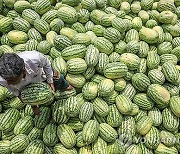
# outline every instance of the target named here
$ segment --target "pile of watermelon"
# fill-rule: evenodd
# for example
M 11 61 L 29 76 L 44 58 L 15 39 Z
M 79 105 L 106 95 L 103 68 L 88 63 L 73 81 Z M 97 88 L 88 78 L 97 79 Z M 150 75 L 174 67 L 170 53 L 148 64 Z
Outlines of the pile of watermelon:
M 27 86 L 21 93 L 21 100 L 8 91 L 5 87 L 0 87 L 0 154 L 176 154 L 180 153 L 180 31 L 180 0 L 174 0 L 55 0 L 0 0 L 0 55 L 11 52 L 16 53 L 35 50 L 45 54 L 52 64 L 53 68 L 59 71 L 74 88 L 68 91 L 57 91 L 53 94 L 50 88 L 46 83 L 38 83 Z M 34 115 L 31 105 L 40 105 L 41 115 Z

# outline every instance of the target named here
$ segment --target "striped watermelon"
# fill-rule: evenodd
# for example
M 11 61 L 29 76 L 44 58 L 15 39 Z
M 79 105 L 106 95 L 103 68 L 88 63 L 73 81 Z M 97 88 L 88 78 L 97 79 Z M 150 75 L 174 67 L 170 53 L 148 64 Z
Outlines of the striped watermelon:
M 42 41 L 38 44 L 37 49 L 38 51 L 44 54 L 48 54 L 48 53 L 51 49 L 52 45 L 46 40 L 44 41 Z
M 73 117 L 77 116 L 79 114 L 80 106 L 79 101 L 78 103 L 78 98 L 73 96 L 71 97 L 70 97 L 67 99 L 64 107 L 65 107 L 65 112 L 68 116 Z
M 79 10 L 78 15 L 78 21 L 82 23 L 84 23 L 88 22 L 90 14 L 88 10 L 87 9 L 83 9 L 83 8 Z
M 107 28 L 104 33 L 104 38 L 108 39 L 110 42 L 115 43 L 119 42 L 121 38 L 121 34 L 117 29 L 110 27 L 111 28 Z
M 73 58 L 83 58 L 84 57 L 87 50 L 87 48 L 83 45 L 74 45 L 70 46 L 62 50 L 62 56 L 65 60 L 69 60 Z
M 67 148 L 68 148 L 68 149 L 73 147 L 76 143 L 76 136 L 74 132 L 71 127 L 65 124 L 61 124 L 63 125 L 59 125 L 57 129 L 57 134 L 62 144 Z
M 142 117 L 136 124 L 136 129 L 139 134 L 143 135 L 147 134 L 150 130 L 152 126 L 153 123 L 150 117 L 146 116 Z
M 98 91 L 100 96 L 102 97 L 106 96 L 110 96 L 112 93 L 114 89 L 114 82 L 110 79 L 105 79 L 101 81 L 98 85 Z
M 177 64 L 178 58 L 177 59 L 176 55 L 172 54 L 164 54 L 160 56 L 161 64 L 163 64 L 168 61 L 172 61 L 171 62 L 176 65 Z
M 104 70 L 104 74 L 107 78 L 114 79 L 124 77 L 127 73 L 128 69 L 126 65 L 120 62 L 112 62 L 114 63 L 110 63 L 105 66 Z
M 131 116 L 134 116 L 138 114 L 140 110 L 138 106 L 139 105 L 137 105 L 133 103 L 132 105 L 132 109 L 130 113 Z
M 11 108 L 11 109 L 6 110 L 6 112 L 4 113 L 0 119 L 0 130 L 5 131 L 9 131 L 13 130 L 20 117 L 20 114 L 18 110 L 16 109 Z
M 90 17 L 90 18 L 92 21 L 93 22 L 98 25 L 99 23 L 100 25 L 101 19 L 106 13 L 105 12 L 100 10 L 95 9 L 91 12 Z
M 43 131 L 40 129 L 36 127 L 34 127 L 30 132 L 28 135 L 28 137 L 31 142 L 37 139 L 42 139 Z
M 177 81 L 179 77 L 179 72 L 176 68 L 174 64 L 172 62 L 168 61 L 169 62 L 165 62 L 162 66 L 162 71 L 167 81 L 168 80 L 169 82 L 173 82 L 172 83 Z
M 167 131 L 162 130 L 160 133 L 160 138 L 162 143 L 167 146 L 170 147 L 174 146 L 176 142 L 176 138 L 175 135 Z
M 84 85 L 86 81 L 85 77 L 84 76 L 80 74 L 75 75 L 73 74 L 69 74 L 69 72 L 66 76 L 66 80 L 74 87 L 78 88 L 82 88 Z
M 99 134 L 102 139 L 107 142 L 112 142 L 116 140 L 118 136 L 117 131 L 112 127 L 108 124 L 106 123 L 101 123 L 99 129 Z
M 79 33 L 75 35 L 72 40 L 73 44 L 82 44 L 88 46 L 91 42 L 91 38 L 88 34 L 84 33 Z
M 82 73 L 87 69 L 87 65 L 85 61 L 86 60 L 84 60 L 81 58 L 73 58 L 67 61 L 67 68 L 68 72 L 74 74 L 78 74 Z
M 21 99 L 23 103 L 34 105 L 42 104 L 51 102 L 53 101 L 53 97 L 51 89 L 49 85 L 45 83 L 33 83 L 35 84 L 31 84 L 25 87 L 21 92 Z
M 40 113 L 42 113 L 38 116 L 37 114 L 34 119 L 34 123 L 37 128 L 45 128 L 45 126 L 49 123 L 51 110 L 50 109 L 50 108 L 42 106 L 41 108 L 40 106 Z
M 112 154 L 125 153 L 125 148 L 120 144 L 119 143 L 118 138 L 115 142 L 111 143 L 110 142 L 107 146 L 108 150 L 108 154 Z
M 45 20 L 41 19 L 35 19 L 34 22 L 34 26 L 36 30 L 37 30 L 42 34 L 47 34 L 50 30 L 50 26 Z
M 49 124 L 44 128 L 43 135 L 43 142 L 48 146 L 55 146 L 56 144 L 57 142 L 58 144 L 58 138 L 56 134 L 57 130 L 57 128 L 55 124 L 51 123 Z
M 14 8 L 16 11 L 21 13 L 23 10 L 31 8 L 31 6 L 29 2 L 25 1 L 16 1 L 18 2 L 14 3 Z
M 98 37 L 103 37 L 105 32 L 105 28 L 103 26 L 99 25 L 94 25 L 93 29 L 92 30 L 93 33 Z M 95 38 L 96 38 L 96 37 L 95 36 Z M 93 39 L 92 40 L 93 42 Z
M 92 144 L 92 150 L 94 154 L 102 153 L 106 154 L 107 152 L 107 142 L 106 142 L 100 137 L 98 137 L 96 141 Z
M 82 131 L 80 131 L 76 134 L 77 138 L 76 145 L 78 147 L 84 147 L 86 145 L 84 141 L 83 142 Z
M 20 134 L 16 136 L 11 140 L 10 148 L 12 152 L 16 153 L 21 152 L 25 149 L 26 149 L 27 145 L 28 147 L 29 141 L 28 136 L 24 134 Z
M 133 117 L 132 116 L 128 116 L 124 118 L 122 122 L 122 123 L 118 129 L 119 138 L 119 142 L 123 147 L 127 148 L 129 146 L 129 142 L 132 143 L 132 138 L 135 134 L 135 121 Z
M 109 113 L 109 111 L 108 104 L 102 99 L 103 98 L 97 97 L 92 101 L 95 113 L 97 113 L 99 116 L 104 117 Z
M 117 52 L 113 52 L 109 55 L 109 59 L 110 63 L 115 62 L 119 62 L 120 60 L 120 56 Z
M 156 84 L 152 84 L 148 87 L 147 94 L 150 98 L 151 99 L 155 102 L 156 102 L 156 103 L 160 108 L 164 108 L 167 104 L 168 105 L 170 99 L 170 95 L 166 88 L 163 87 L 163 86 Z
M 12 24 L 13 22 L 13 26 L 15 30 L 18 30 L 26 32 L 30 29 L 30 25 L 29 22 L 28 22 L 24 19 L 20 17 L 16 17 L 13 21 Z
M 86 31 L 84 25 L 79 22 L 77 22 L 72 25 L 72 29 L 78 32 L 79 33 L 85 33 Z
M 46 35 L 46 40 L 52 45 L 54 45 L 54 39 L 58 34 L 57 33 L 53 31 L 49 31 Z
M 106 38 L 102 37 L 98 37 L 94 39 L 93 42 L 94 45 L 100 52 L 108 54 L 108 55 L 112 53 L 114 48 L 113 44 L 108 40 Z
M 13 20 L 12 18 L 8 17 L 2 17 L 4 18 L 0 19 L 0 31 L 4 33 L 6 33 L 12 30 L 13 26 L 12 24 Z
M 89 120 L 84 126 L 82 133 L 83 141 L 87 144 L 89 144 L 93 142 L 97 139 L 99 132 L 99 125 L 97 121 L 93 120 Z
M 62 50 L 67 47 L 71 46 L 72 42 L 71 41 L 68 37 L 61 35 L 57 35 L 54 39 L 54 45 L 56 49 L 61 51 Z
M 114 89 L 112 93 L 111 91 L 111 95 L 107 96 L 106 95 L 103 99 L 110 105 L 115 103 L 116 98 L 118 95 L 118 94 Z
M 14 108 L 18 109 L 22 109 L 25 105 L 25 104 L 21 102 L 21 100 L 17 97 L 15 97 L 9 100 L 11 101 L 9 102 L 11 107 Z
M 31 51 L 36 50 L 37 52 L 38 41 L 34 39 L 31 39 L 27 41 L 25 45 L 25 48 L 27 51 Z
M 143 23 L 142 24 L 142 19 L 139 17 L 134 17 L 132 21 L 132 26 L 135 30 L 139 31 L 142 27 Z M 140 3 L 139 5 L 137 1 L 137 3 L 137 5 L 135 4 L 136 2 L 133 2 L 133 5 L 132 3 L 131 8 L 132 12 L 138 11 L 137 12 L 139 13 L 141 8 Z M 135 5 L 138 7 L 136 8 L 135 9 Z
M 172 132 L 177 130 L 179 126 L 179 118 L 176 116 L 175 115 L 169 108 L 165 108 L 162 112 L 162 123 L 163 125 L 167 130 Z
M 50 26 L 51 30 L 57 32 L 58 34 L 60 30 L 64 27 L 64 23 L 61 19 L 57 18 L 56 18 L 50 22 Z
M 66 36 L 71 40 L 73 39 L 73 38 L 77 33 L 78 32 L 72 29 L 73 28 L 66 27 L 62 27 L 60 31 L 60 34 Z
M 79 119 L 83 122 L 88 122 L 91 118 L 93 114 L 94 111 L 93 104 L 92 104 L 89 102 L 85 102 L 81 107 L 79 113 Z
M 121 62 L 127 65 L 128 69 L 131 70 L 136 70 L 138 67 L 140 63 L 140 58 L 136 55 L 132 53 L 123 53 L 120 58 L 120 62 Z
M 40 19 L 40 15 L 38 13 L 31 9 L 26 9 L 24 10 L 23 10 L 22 14 L 22 18 L 29 22 L 29 23 L 33 25 L 35 20 L 36 19 Z
M 145 144 L 147 148 L 152 149 L 156 149 L 160 143 L 160 135 L 159 131 L 156 127 L 152 127 L 149 132 L 145 135 L 145 140 L 146 140 Z
M 64 6 L 58 9 L 58 14 L 57 12 L 58 17 L 64 21 L 66 23 L 71 24 L 76 22 L 77 20 L 78 15 L 77 14 L 76 10 L 72 7 L 68 6 Z
M 129 114 L 131 112 L 132 108 L 132 102 L 127 96 L 123 95 L 118 95 L 116 98 L 116 105 L 119 111 L 123 114 Z
M 133 144 L 131 145 L 127 148 L 125 153 L 128 154 L 133 154 L 131 153 L 137 154 L 142 153 L 142 151 L 140 147 L 137 145 Z
M 27 147 L 24 152 L 24 154 L 43 154 L 44 152 L 44 143 L 40 140 L 37 139 L 31 142 L 30 143 Z
M 11 43 L 16 44 L 26 43 L 28 39 L 28 37 L 26 33 L 22 31 L 14 30 L 10 31 L 8 34 L 8 38 Z
M 149 71 L 148 74 L 148 78 L 150 79 L 151 83 L 156 84 L 158 84 L 162 85 L 165 81 L 165 77 L 163 73 L 158 69 L 153 69 Z
M 118 30 L 122 33 L 126 31 L 127 30 L 127 26 L 125 20 L 121 18 L 117 17 L 113 19 L 112 22 L 112 27 L 117 29 Z
M 49 11 L 48 11 L 44 14 L 42 15 L 41 19 L 44 20 L 50 24 L 52 20 L 53 21 L 57 16 L 58 11 L 56 10 L 51 10 Z
M 148 51 L 147 62 L 147 67 L 150 69 L 155 69 L 159 66 L 160 62 L 160 57 L 156 52 L 152 51 L 150 51 L 149 53 Z
M 49 52 L 49 56 L 54 60 L 59 57 L 61 57 L 61 52 L 60 52 L 54 47 L 53 46 Z M 52 65 L 53 65 L 53 64 L 52 63 Z
M 99 124 L 104 123 L 106 123 L 106 121 L 105 117 L 98 115 L 95 111 L 94 114 L 93 119 L 97 121 Z
M 55 145 L 53 152 L 55 154 L 61 154 L 59 153 L 68 154 L 77 154 L 77 150 L 74 148 L 69 149 L 63 146 L 63 145 L 59 143 Z
M 92 45 L 89 45 L 89 46 L 86 53 L 85 58 L 85 62 L 86 60 L 87 65 L 93 67 L 97 65 L 99 57 L 99 50 Z
M 95 73 L 95 71 L 96 71 L 94 67 L 88 67 L 84 73 L 83 74 L 87 80 L 91 79 Z
M 106 27 L 111 26 L 112 25 L 112 21 L 116 16 L 113 14 L 106 14 L 102 16 L 101 21 L 101 25 L 105 26 Z
M 10 148 L 11 142 L 8 140 L 4 140 L 0 141 L 0 152 L 3 154 L 10 154 L 11 153 L 11 149 Z
M 172 98 L 171 96 L 170 103 L 170 107 L 173 113 L 178 117 L 180 117 L 180 112 L 178 106 L 180 105 L 178 105 L 180 102 L 180 97 L 178 96 L 173 96 Z
M 35 28 L 31 28 L 28 32 L 28 35 L 29 39 L 34 39 L 38 41 L 39 42 L 43 41 L 42 40 L 42 37 L 39 31 L 38 32 Z
M 101 74 L 103 74 L 103 71 L 107 63 L 108 64 L 109 63 L 109 59 L 108 55 L 104 53 L 100 53 L 99 56 L 99 60 L 97 65 L 96 66 L 96 71 Z
M 132 83 L 135 88 L 140 91 L 146 91 L 148 87 L 150 84 L 150 80 L 149 79 L 145 74 L 141 73 L 137 73 L 133 75 L 132 79 Z
M 42 15 L 43 14 L 50 10 L 51 6 L 51 4 L 49 0 L 37 0 L 36 4 L 35 5 L 35 10 L 37 13 Z
M 54 121 L 58 124 L 62 124 L 68 121 L 69 119 L 69 118 L 65 113 L 65 106 L 64 108 L 66 100 L 65 99 L 61 99 L 63 100 L 60 100 L 54 103 L 52 109 L 52 117 Z
M 139 106 L 140 109 L 147 110 L 151 110 L 154 105 L 154 102 L 150 101 L 152 100 L 146 95 L 148 94 L 143 93 L 140 93 L 136 94 L 133 100 L 133 104 L 134 103 Z
M 91 154 L 92 153 L 91 146 L 84 146 L 79 149 L 79 154 L 82 154 L 86 153 L 87 154 Z
M 128 31 L 127 32 L 125 38 L 126 39 L 126 43 L 128 43 L 132 41 L 135 43 L 135 42 L 138 43 L 135 41 L 139 41 L 139 35 L 137 31 L 138 30 L 132 29 Z M 132 44 L 132 43 L 131 42 L 131 44 Z M 136 51 L 135 50 L 135 52 L 136 52 Z
M 166 153 L 169 154 L 178 154 L 178 150 L 174 147 L 168 147 L 161 143 L 160 145 L 159 143 L 159 145 L 155 151 L 156 154 Z
M 122 120 L 122 116 L 118 110 L 115 104 L 114 104 L 110 106 L 109 107 L 109 114 L 107 116 L 107 122 L 110 126 L 115 127 L 116 127 L 120 126 L 123 119 Z
M 72 131 L 82 131 L 84 124 L 84 123 L 80 121 L 78 117 L 73 117 L 71 118 L 70 118 L 67 124 L 69 126 L 74 130 Z
M 161 125 L 162 121 L 162 116 L 161 112 L 157 107 L 153 107 L 150 111 L 149 109 L 148 116 L 152 119 L 153 123 L 153 126 L 157 126 Z
M 96 83 L 94 82 L 87 82 L 83 87 L 82 89 L 83 97 L 88 100 L 90 100 L 96 98 L 96 97 L 98 93 L 98 87 Z
M 19 120 L 14 128 L 14 133 L 15 135 L 22 134 L 26 134 L 26 135 L 32 130 L 34 123 L 33 125 L 33 121 L 32 117 L 28 116 L 26 116 L 24 117 Z

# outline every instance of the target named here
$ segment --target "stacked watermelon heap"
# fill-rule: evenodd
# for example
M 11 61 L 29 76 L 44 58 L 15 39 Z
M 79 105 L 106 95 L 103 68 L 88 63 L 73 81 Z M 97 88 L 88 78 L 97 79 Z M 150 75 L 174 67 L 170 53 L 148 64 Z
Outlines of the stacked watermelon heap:
M 28 87 L 22 92 L 23 101 L 31 104 L 25 104 L 21 102 L 19 98 L 15 97 L 3 87 L 0 87 L 0 154 L 78 154 L 176 154 L 180 153 L 180 73 L 180 1 L 178 0 L 104 0 L 28 0 L 0 0 L 0 56 L 8 52 L 20 53 L 19 52 L 36 50 L 46 55 L 50 60 L 54 68 L 65 75 L 66 80 L 74 87 L 71 91 L 56 92 L 54 102 L 52 93 L 47 85 L 42 83 L 35 84 Z M 40 116 L 35 116 L 30 105 L 33 103 L 33 105 L 42 104 L 40 108 L 41 112 Z

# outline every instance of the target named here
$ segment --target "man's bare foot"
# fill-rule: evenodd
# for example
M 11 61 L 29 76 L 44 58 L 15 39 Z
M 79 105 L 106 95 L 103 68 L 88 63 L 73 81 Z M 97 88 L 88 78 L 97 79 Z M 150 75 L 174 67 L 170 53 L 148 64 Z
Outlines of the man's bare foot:
M 65 89 L 67 90 L 71 90 L 73 88 L 72 85 L 70 85 Z
M 35 115 L 40 115 L 40 111 L 39 107 L 35 106 L 32 106 L 33 111 Z

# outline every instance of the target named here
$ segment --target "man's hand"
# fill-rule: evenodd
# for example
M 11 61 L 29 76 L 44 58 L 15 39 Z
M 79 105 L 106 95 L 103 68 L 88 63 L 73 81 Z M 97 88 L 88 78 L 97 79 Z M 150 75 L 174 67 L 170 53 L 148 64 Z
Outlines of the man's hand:
M 68 90 L 72 90 L 73 86 L 72 88 L 72 85 L 70 85 L 65 89 Z
M 50 86 L 53 92 L 54 91 L 55 91 L 54 83 L 51 83 Z
M 40 109 L 36 106 L 32 106 L 33 111 L 35 115 L 40 115 Z
M 56 80 L 57 78 L 57 81 L 60 77 L 60 73 L 58 71 L 54 70 L 53 78 Z

